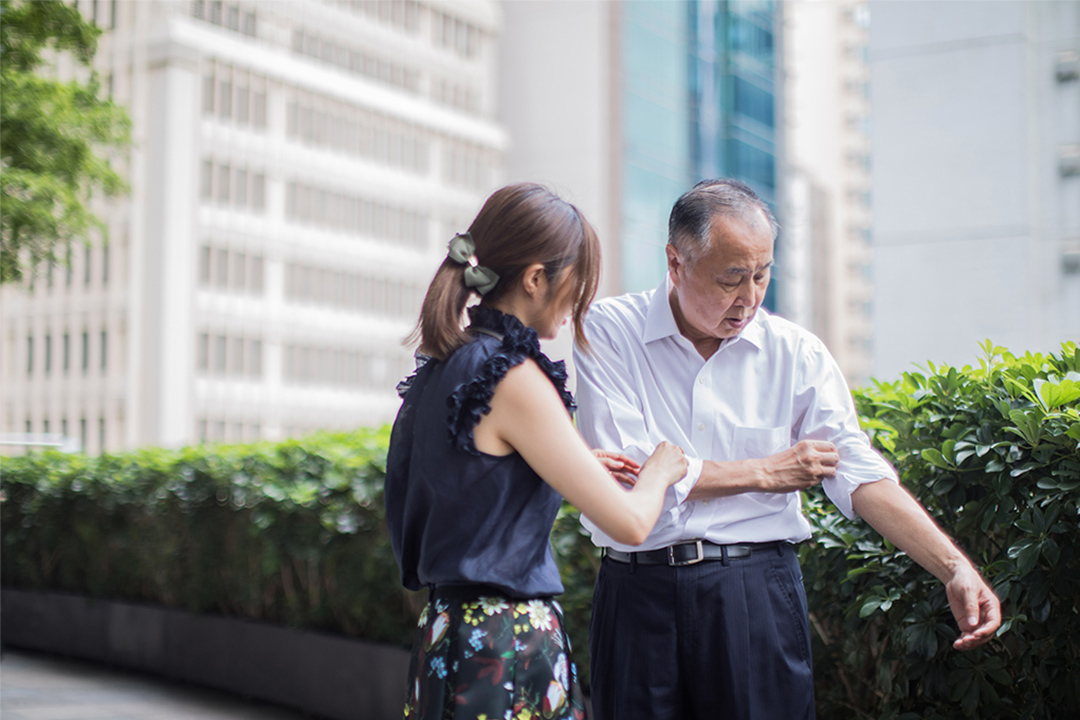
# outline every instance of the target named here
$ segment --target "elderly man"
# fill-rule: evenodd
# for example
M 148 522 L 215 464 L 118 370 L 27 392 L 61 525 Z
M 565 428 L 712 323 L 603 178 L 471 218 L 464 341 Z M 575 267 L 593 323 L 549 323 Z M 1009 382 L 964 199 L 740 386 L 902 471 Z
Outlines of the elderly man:
M 1000 623 L 1000 603 L 972 564 L 898 482 L 894 469 L 870 447 L 839 369 L 819 338 L 760 309 L 770 278 L 777 225 L 767 205 L 744 184 L 728 179 L 701 182 L 677 200 L 670 217 L 667 281 L 654 291 L 606 299 L 592 306 L 586 325 L 592 352 L 577 352 L 579 428 L 594 447 L 615 449 L 642 461 L 662 439 L 681 445 L 692 462 L 687 477 L 669 490 L 664 514 L 642 547 L 621 546 L 585 521 L 595 543 L 606 550 L 595 588 L 590 644 L 593 711 L 600 720 L 802 719 L 814 717 L 810 640 L 805 594 L 793 545 L 810 537 L 810 526 L 800 509 L 799 491 L 819 483 L 845 516 L 858 515 L 944 583 L 961 633 L 954 646 L 965 650 L 989 640 Z

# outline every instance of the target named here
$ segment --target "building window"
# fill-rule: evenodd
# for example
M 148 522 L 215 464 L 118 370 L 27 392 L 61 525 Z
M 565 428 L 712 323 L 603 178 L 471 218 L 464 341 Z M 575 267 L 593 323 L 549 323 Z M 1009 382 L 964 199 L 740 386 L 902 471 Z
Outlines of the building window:
M 84 373 L 88 371 L 89 365 L 89 332 L 84 331 L 81 338 L 82 342 L 82 369 Z
M 226 370 L 226 337 L 223 335 L 219 335 L 214 338 L 212 365 L 214 373 L 220 375 L 224 375 Z
M 63 367 L 63 371 L 65 375 L 70 371 L 70 333 L 64 333 L 63 338 L 62 359 Z
M 225 290 L 228 286 L 228 251 L 224 249 L 218 249 L 217 254 L 217 261 L 215 269 L 215 285 L 220 289 Z
M 218 176 L 217 199 L 219 203 L 228 203 L 230 198 L 230 177 L 231 171 L 229 165 L 220 165 L 218 168 Z
M 247 360 L 247 374 L 254 378 L 260 378 L 262 375 L 262 345 L 261 340 L 251 340 L 246 354 Z
M 251 205 L 254 210 L 262 213 L 265 209 L 265 189 L 266 181 L 265 176 L 261 173 L 257 173 L 252 175 L 252 194 Z
M 264 259 L 260 256 L 253 256 L 251 262 L 251 271 L 249 281 L 249 289 L 254 294 L 262 294 L 264 289 Z
M 107 369 L 108 349 L 107 339 L 108 341 L 107 330 L 102 330 L 100 334 L 100 368 L 103 372 Z
M 80 418 L 80 448 L 84 453 L 87 448 L 87 422 L 85 418 Z
M 33 336 L 27 336 L 27 374 L 29 378 L 33 375 L 34 357 L 34 340 Z
M 241 338 L 232 338 L 230 343 L 231 347 L 228 360 L 229 372 L 230 375 L 242 375 L 244 371 L 244 340 Z
M 110 244 L 105 244 L 102 248 L 102 277 L 103 285 L 108 285 L 109 280 L 110 260 Z
M 231 118 L 232 114 L 232 84 L 230 80 L 219 80 L 218 116 L 225 119 Z
M 253 94 L 252 111 L 252 124 L 259 129 L 265 129 L 267 125 L 267 94 L 263 91 L 258 91 Z
M 237 206 L 242 207 L 246 207 L 248 200 L 248 174 L 246 170 L 238 168 L 235 172 L 234 183 L 234 201 Z
M 200 285 L 205 287 L 209 285 L 211 276 L 210 272 L 211 260 L 211 248 L 208 246 L 203 246 L 199 248 L 198 267 L 198 280 Z
M 208 333 L 200 333 L 197 339 L 197 350 L 196 354 L 197 370 L 205 374 L 209 369 L 209 337 Z
M 213 72 L 209 72 L 203 76 L 202 83 L 202 109 L 204 115 L 212 115 L 214 111 L 215 79 Z

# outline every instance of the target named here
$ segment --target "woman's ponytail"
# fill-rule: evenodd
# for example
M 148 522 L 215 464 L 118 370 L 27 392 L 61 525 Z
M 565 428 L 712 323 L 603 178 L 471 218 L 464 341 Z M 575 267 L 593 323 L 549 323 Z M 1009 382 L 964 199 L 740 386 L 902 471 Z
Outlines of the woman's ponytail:
M 472 291 L 465 285 L 463 278 L 465 266 L 446 258 L 438 269 L 423 300 L 418 326 L 411 337 L 414 342 L 419 333 L 419 353 L 443 361 L 459 347 L 468 342 L 469 336 L 463 327 L 465 309 Z

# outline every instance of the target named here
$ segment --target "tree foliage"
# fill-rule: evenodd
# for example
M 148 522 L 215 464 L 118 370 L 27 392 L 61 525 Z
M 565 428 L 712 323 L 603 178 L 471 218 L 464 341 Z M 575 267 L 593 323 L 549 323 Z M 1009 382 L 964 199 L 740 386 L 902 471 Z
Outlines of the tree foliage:
M 95 228 L 106 239 L 107 227 L 88 207 L 95 192 L 108 196 L 124 192 L 127 186 L 108 158 L 107 152 L 124 149 L 130 144 L 130 121 L 124 110 L 103 98 L 100 79 L 91 67 L 101 30 L 84 20 L 75 6 L 57 0 L 0 0 L 0 184 L 2 188 L 0 231 L 0 283 L 17 281 L 40 264 L 66 261 L 68 248 L 73 240 L 87 241 Z M 46 51 L 67 52 L 88 72 L 88 80 L 63 82 L 44 76 Z

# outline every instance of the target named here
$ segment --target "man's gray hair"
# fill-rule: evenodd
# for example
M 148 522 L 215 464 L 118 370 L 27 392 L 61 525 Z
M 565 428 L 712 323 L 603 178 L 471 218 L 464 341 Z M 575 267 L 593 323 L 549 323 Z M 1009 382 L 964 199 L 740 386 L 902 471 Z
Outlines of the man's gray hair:
M 779 225 L 770 207 L 747 185 L 739 181 L 725 178 L 704 180 L 698 183 L 678 199 L 673 207 L 669 221 L 669 242 L 679 253 L 684 262 L 692 264 L 705 253 L 709 246 L 712 222 L 715 217 L 731 217 L 751 222 L 756 211 L 760 210 L 768 221 L 774 241 L 778 237 Z

